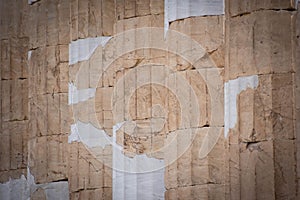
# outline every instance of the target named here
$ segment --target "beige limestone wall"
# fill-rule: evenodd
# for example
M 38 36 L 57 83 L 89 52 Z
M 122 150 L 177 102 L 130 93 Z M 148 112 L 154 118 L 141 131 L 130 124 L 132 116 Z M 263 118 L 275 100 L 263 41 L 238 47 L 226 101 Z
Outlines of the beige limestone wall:
M 298 96 L 297 88 L 298 80 L 297 48 L 298 44 L 297 39 L 297 7 L 295 1 L 263 1 L 250 3 L 228 0 L 226 6 L 226 57 L 225 72 L 226 82 L 244 76 L 258 76 L 259 86 L 254 90 L 248 89 L 240 93 L 237 98 L 238 120 L 235 127 L 230 130 L 228 139 L 229 153 L 229 161 L 228 199 L 297 199 L 298 190 L 297 171 L 297 135 L 299 131 L 296 127 L 297 123 L 295 112 L 298 104 L 294 96 Z
M 27 161 L 27 148 L 28 134 L 27 130 L 29 117 L 28 114 L 28 81 L 27 58 L 27 48 L 29 40 L 25 36 L 25 24 L 24 13 L 22 12 L 13 11 L 10 18 L 6 17 L 8 14 L 7 10 L 12 7 L 22 10 L 24 5 L 15 2 L 11 2 L 8 4 L 1 6 L 1 84 L 1 136 L 3 136 L 1 140 L 1 156 L 0 160 L 1 166 L 1 182 L 5 182 L 10 176 L 16 178 L 26 169 Z
M 198 99 L 201 115 L 198 122 L 182 129 L 179 118 L 178 99 L 164 87 L 148 85 L 137 90 L 130 102 L 128 110 L 133 121 L 148 124 L 147 118 L 160 118 L 159 111 L 156 117 L 147 109 L 159 104 L 168 111 L 166 125 L 154 136 L 145 134 L 145 140 L 133 131 L 132 136 L 122 129 L 118 131 L 118 144 L 123 145 L 127 158 L 144 154 L 149 157 L 168 162 L 169 157 L 179 157 L 164 168 L 164 199 L 298 199 L 300 186 L 299 181 L 299 65 L 299 15 L 296 1 L 287 0 L 279 1 L 271 0 L 251 1 L 225 0 L 225 14 L 214 16 L 195 16 L 169 22 L 169 31 L 177 31 L 185 34 L 200 44 L 207 53 L 194 66 L 178 55 L 157 49 L 131 51 L 117 58 L 104 73 L 100 82 L 95 77 L 95 72 L 103 72 L 101 65 L 111 56 L 117 54 L 119 49 L 105 51 L 106 47 L 98 47 L 90 59 L 70 64 L 69 51 L 71 43 L 89 38 L 114 36 L 130 29 L 146 27 L 157 27 L 165 29 L 165 2 L 157 0 L 101 0 L 62 0 L 20 1 L 13 1 L 1 1 L 0 10 L 1 24 L 0 28 L 1 66 L 0 74 L 1 102 L 0 179 L 1 187 L 10 188 L 17 193 L 24 193 L 23 197 L 29 196 L 33 199 L 49 199 L 52 194 L 57 198 L 84 199 L 112 199 L 114 190 L 112 147 L 98 148 L 89 148 L 81 141 L 67 142 L 71 132 L 71 125 L 77 122 L 89 123 L 113 137 L 115 121 L 110 97 L 119 80 L 131 71 L 147 74 L 143 79 L 166 78 L 167 70 L 160 73 L 154 71 L 155 67 L 142 71 L 143 67 L 155 62 L 164 67 L 170 67 L 174 73 L 187 79 Z M 95 98 L 85 102 L 69 105 L 69 83 L 75 83 L 78 89 L 96 88 Z M 216 126 L 220 132 L 219 137 L 211 152 L 204 158 L 199 158 L 199 151 L 207 133 Z M 194 140 L 182 156 L 178 155 L 184 145 L 185 137 L 190 137 L 188 130 L 198 130 L 193 134 Z M 166 144 L 174 133 L 178 134 L 175 147 L 169 151 L 156 151 Z M 221 79 L 221 85 L 211 86 L 218 97 L 210 100 L 212 94 L 207 85 L 207 79 L 211 81 Z M 150 39 L 137 38 L 129 44 L 134 46 L 144 41 L 154 43 L 162 35 Z M 50 193 L 49 187 L 65 188 L 59 193 Z M 139 80 L 135 79 L 125 80 L 124 85 L 136 84 Z M 247 84 L 245 77 L 258 81 Z M 177 46 L 173 50 L 177 53 L 184 47 Z M 226 110 L 229 110 L 230 118 L 224 118 Z M 226 100 L 233 100 L 237 102 L 226 105 Z M 120 116 L 125 118 L 124 110 L 119 112 Z M 244 84 L 245 88 L 233 89 Z M 216 100 L 221 107 L 214 107 Z M 11 194 L 10 199 L 20 198 Z M 177 89 L 186 89 L 178 84 Z M 206 66 L 212 62 L 214 67 Z M 62 182 L 63 186 L 54 184 Z M 23 188 L 17 185 L 22 182 Z M 228 84 L 228 90 L 223 88 Z M 2 198 L 4 193 L 0 188 Z

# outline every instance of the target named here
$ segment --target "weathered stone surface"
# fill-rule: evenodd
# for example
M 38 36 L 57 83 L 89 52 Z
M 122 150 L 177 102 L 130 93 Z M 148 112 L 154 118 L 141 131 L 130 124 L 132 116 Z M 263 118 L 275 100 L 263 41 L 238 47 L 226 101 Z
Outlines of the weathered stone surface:
M 146 154 L 147 158 L 163 160 L 165 165 L 164 187 L 166 199 L 297 199 L 300 176 L 299 130 L 300 126 L 299 81 L 299 13 L 296 9 L 296 1 L 285 0 L 279 1 L 272 0 L 246 1 L 226 0 L 225 15 L 192 17 L 171 22 L 168 28 L 185 34 L 203 47 L 205 54 L 193 65 L 179 55 L 190 43 L 183 43 L 181 47 L 177 38 L 173 38 L 168 49 L 140 49 L 121 54 L 125 49 L 132 50 L 141 45 L 157 44 L 164 36 L 152 35 L 148 32 L 138 35 L 138 30 L 123 36 L 116 44 L 110 43 L 96 49 L 90 59 L 69 66 L 69 45 L 71 41 L 123 33 L 127 30 L 146 27 L 158 27 L 166 31 L 164 22 L 167 16 L 164 12 L 164 1 L 154 0 L 104 0 L 100 1 L 94 0 L 44 0 L 40 1 L 8 1 L 0 5 L 0 50 L 0 73 L 1 113 L 0 130 L 0 182 L 4 183 L 11 179 L 19 179 L 29 169 L 37 184 L 68 180 L 71 199 L 112 199 L 114 190 L 112 166 L 113 156 L 112 146 L 88 148 L 76 137 L 69 145 L 70 125 L 79 120 L 104 130 L 113 141 L 113 127 L 118 123 L 125 121 L 125 126 L 116 132 L 116 143 L 124 148 L 124 156 L 132 159 L 136 156 Z M 226 81 L 249 75 L 258 75 L 259 84 L 256 88 L 243 90 L 237 97 L 237 121 L 235 127 L 230 130 L 227 138 L 223 136 L 224 117 L 223 108 L 223 77 L 225 72 Z M 95 99 L 93 94 L 86 100 L 69 105 L 68 92 L 72 85 L 79 91 L 89 89 L 92 93 L 96 87 Z M 45 199 L 45 191 L 39 189 L 32 194 L 33 199 Z M 201 148 L 212 145 L 212 149 L 205 158 L 199 157 Z M 104 72 L 103 67 L 116 55 L 116 59 Z M 210 132 L 216 128 L 220 132 Z M 193 108 L 198 104 L 199 110 Z
M 130 18 L 148 15 L 162 14 L 164 10 L 164 3 L 163 1 L 153 0 L 140 1 L 140 0 L 135 1 L 135 0 L 120 0 L 116 1 L 116 11 L 117 17 L 116 15 L 117 20 L 127 19 Z
M 229 15 L 231 16 L 235 16 L 242 15 L 261 10 L 280 10 L 278 9 L 290 10 L 297 9 L 297 5 L 296 1 L 286 0 L 277 1 L 275 0 L 270 0 L 252 1 L 248 1 L 229 0 L 226 2 L 228 2 L 226 10 L 227 10 Z
M 275 192 L 275 197 L 280 199 L 281 198 L 285 198 L 287 197 L 292 199 L 296 197 L 296 171 L 295 145 L 295 141 L 291 140 L 283 140 L 279 139 L 274 141 L 274 154 L 275 152 L 274 158 L 275 180 L 275 184 L 274 188 Z
M 243 76 L 257 74 L 280 73 L 292 72 L 292 43 L 291 39 L 292 29 L 292 20 L 293 13 L 285 11 L 259 11 L 231 19 L 228 23 L 229 30 L 228 43 L 228 49 L 227 53 L 228 59 L 228 66 L 231 66 L 226 73 L 229 78 L 233 79 L 239 76 Z
M 188 200 L 197 199 L 202 199 L 206 200 L 213 199 L 224 199 L 224 191 L 220 185 L 208 184 L 206 185 L 199 185 L 188 187 L 179 187 L 176 189 L 172 189 L 167 191 L 165 195 L 165 198 L 168 199 L 190 199 Z
M 217 49 L 222 48 L 223 42 L 224 44 L 223 23 L 224 17 L 222 16 L 210 16 L 206 17 L 197 17 L 189 18 L 172 22 L 170 25 L 170 29 L 173 30 L 180 31 L 180 32 L 189 36 L 194 40 L 198 42 L 206 52 L 210 53 L 217 50 Z M 218 65 L 225 66 L 221 62 L 216 59 L 217 63 L 221 63 Z M 189 27 L 190 28 L 185 28 L 185 27 Z M 219 56 L 222 57 L 222 55 Z

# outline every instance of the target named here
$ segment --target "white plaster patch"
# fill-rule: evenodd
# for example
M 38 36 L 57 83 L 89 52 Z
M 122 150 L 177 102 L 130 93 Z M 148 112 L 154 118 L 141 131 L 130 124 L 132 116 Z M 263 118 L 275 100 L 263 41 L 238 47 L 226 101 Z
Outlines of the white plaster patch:
M 78 131 L 77 124 L 72 124 L 71 127 L 71 132 L 69 136 L 68 137 L 68 143 L 76 142 L 80 142 L 80 139 Z
M 89 38 L 81 39 L 74 41 L 72 41 L 69 45 L 69 65 L 75 64 L 76 63 L 80 61 L 88 60 L 93 53 L 99 45 L 105 46 L 105 44 L 112 38 L 107 36 L 103 36 L 101 37 Z
M 164 168 L 156 171 L 145 173 L 130 173 L 113 170 L 113 199 L 116 200 L 124 199 L 133 200 L 143 199 L 144 200 L 160 200 L 164 199 L 165 188 L 164 185 Z
M 112 139 L 106 134 L 104 130 L 101 130 L 95 127 L 91 124 L 89 123 L 85 123 L 78 121 L 77 120 L 76 124 L 71 125 L 71 133 L 68 138 L 68 142 L 70 143 L 76 141 L 84 143 L 87 147 L 91 148 L 95 147 L 99 147 L 105 148 L 106 145 L 108 145 L 112 144 Z
M 117 130 L 121 128 L 124 122 L 118 124 L 113 127 L 113 145 L 114 143 L 113 152 L 113 200 L 124 199 L 128 199 L 132 200 L 143 199 L 147 200 L 158 199 L 164 199 L 165 188 L 164 183 L 164 161 L 162 160 L 147 157 L 146 155 L 137 155 L 133 158 L 125 156 L 122 152 L 123 148 L 116 143 L 116 134 Z
M 28 50 L 28 55 L 27 59 L 30 60 L 31 59 L 32 51 L 31 49 L 29 52 Z
M 225 13 L 224 8 L 224 0 L 165 0 L 165 11 L 164 9 L 165 17 L 164 21 L 165 35 L 167 31 L 169 26 L 169 22 L 194 16 L 218 15 L 222 15 Z
M 5 183 L 0 184 L 0 199 L 6 200 L 27 200 L 30 196 L 30 187 L 27 183 L 26 179 L 24 175 L 21 175 L 20 179 L 9 179 L 9 181 Z
M 228 136 L 229 129 L 230 129 L 234 128 L 237 122 L 238 111 L 237 110 L 237 97 L 239 93 L 248 88 L 250 88 L 254 89 L 258 86 L 259 82 L 258 77 L 257 75 L 251 75 L 253 76 L 240 77 L 236 79 L 226 82 L 224 88 L 224 105 L 225 114 L 224 118 L 225 122 L 224 134 L 225 138 Z
M 168 15 L 169 5 L 169 0 L 165 0 L 164 3 L 164 37 L 166 40 L 166 35 L 169 28 L 169 22 L 168 17 L 169 13 Z
M 89 99 L 94 97 L 96 92 L 96 88 L 90 88 L 78 90 L 76 86 L 72 83 L 69 83 L 68 100 L 69 105 L 74 104 L 76 104 L 80 102 L 83 102 Z
M 68 182 L 66 181 L 62 181 L 60 182 L 55 182 L 44 184 L 39 184 L 38 183 L 37 188 L 43 188 L 45 192 L 46 198 L 48 200 L 65 200 L 69 199 L 69 193 Z
M 89 123 L 84 123 L 79 121 L 71 126 L 71 134 L 68 139 L 69 143 L 75 141 L 79 141 L 85 144 L 89 148 L 97 147 L 101 146 L 103 148 L 107 145 L 113 145 L 113 195 L 113 199 L 143 199 L 147 200 L 158 199 L 164 199 L 165 188 L 164 183 L 164 161 L 159 159 L 151 158 L 146 155 L 137 155 L 132 158 L 125 156 L 123 152 L 123 147 L 116 143 L 116 133 L 126 122 L 117 123 L 113 128 L 113 137 L 109 137 L 104 130 L 100 130 Z
M 69 199 L 69 192 L 68 183 L 67 181 L 55 182 L 48 183 L 42 184 L 35 184 L 34 178 L 32 174 L 30 172 L 29 168 L 27 168 L 27 178 L 23 175 L 21 175 L 20 179 L 9 179 L 9 181 L 5 183 L 0 183 L 0 199 L 7 200 L 30 200 L 31 195 L 39 188 L 41 188 L 44 190 L 45 194 L 47 200 L 62 200 Z

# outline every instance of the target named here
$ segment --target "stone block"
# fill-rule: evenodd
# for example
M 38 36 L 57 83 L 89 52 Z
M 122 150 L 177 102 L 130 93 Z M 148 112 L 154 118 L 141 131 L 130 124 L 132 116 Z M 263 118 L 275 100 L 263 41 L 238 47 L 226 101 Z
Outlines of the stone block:
M 12 82 L 9 80 L 2 80 L 1 83 L 1 111 L 2 121 L 9 121 L 11 118 L 11 114 L 10 110 L 11 106 L 11 98 Z
M 124 7 L 124 16 L 125 20 L 127 18 L 131 18 L 136 16 L 136 4 L 135 0 L 125 0 Z
M 196 185 L 194 186 L 184 187 L 180 187 L 176 189 L 167 190 L 165 194 L 166 199 L 185 199 L 189 200 L 196 199 L 206 200 L 210 199 L 210 198 L 208 190 L 208 185 Z
M 31 26 L 26 26 L 26 31 L 27 35 L 30 35 L 29 40 L 29 49 L 33 49 L 37 47 L 37 29 L 38 17 L 36 17 L 36 15 L 38 8 L 37 4 L 32 6 L 28 9 L 27 8 L 28 14 L 27 19 L 28 24 L 31 24 Z
M 104 186 L 103 181 L 103 171 L 104 170 L 100 169 L 94 167 L 96 166 L 90 165 L 89 174 L 90 179 L 89 180 L 88 187 L 91 188 L 99 188 L 99 190 L 102 190 L 103 184 Z
M 78 191 L 78 169 L 79 171 L 78 158 L 79 153 L 78 149 L 79 144 L 77 143 L 73 143 L 69 145 L 69 160 L 68 175 L 69 187 L 70 193 L 76 191 Z
M 22 173 L 23 175 L 26 174 L 27 169 L 23 169 L 25 168 L 21 169 L 13 170 L 5 171 L 1 171 L 0 174 L 0 182 L 3 183 L 7 182 L 11 179 L 19 179 L 21 177 Z
M 16 169 L 23 168 L 27 166 L 27 161 L 26 156 L 27 148 L 26 150 L 27 144 L 27 133 L 28 121 L 13 121 L 11 122 L 7 122 L 9 132 L 10 136 L 10 169 Z
M 279 11 L 262 11 L 258 12 L 255 12 L 248 15 L 244 15 L 240 17 L 232 18 L 229 23 L 229 36 L 227 56 L 228 56 L 228 66 L 230 66 L 228 73 L 231 79 L 241 76 L 256 74 L 281 73 L 291 72 L 292 68 L 292 44 L 291 40 L 292 34 L 292 18 L 293 14 L 291 12 Z
M 202 184 L 209 182 L 209 168 L 208 161 L 206 158 L 202 159 L 199 159 L 199 154 L 200 146 L 197 147 L 199 148 L 192 147 L 196 150 L 193 150 L 192 154 L 193 158 L 192 163 L 192 183 L 193 185 Z
M 11 77 L 11 52 L 11 47 L 10 40 L 6 39 L 5 40 L 1 40 L 0 45 L 1 43 L 1 67 L 1 79 L 10 79 Z
M 82 190 L 86 188 L 87 188 L 89 180 L 89 169 L 90 165 L 88 161 L 89 160 L 84 159 L 88 153 L 83 144 L 80 144 L 80 146 L 78 158 L 78 168 L 77 175 L 76 175 L 78 179 L 78 190 Z
M 7 171 L 10 169 L 11 157 L 11 151 L 10 153 L 11 147 L 10 149 L 11 143 L 10 145 L 11 138 L 11 134 L 9 130 L 9 122 L 2 122 L 2 124 L 1 131 L 2 129 L 1 136 L 2 138 L 0 142 L 1 146 L 0 144 L 0 171 Z
M 114 27 L 114 34 L 120 33 L 131 29 L 147 27 L 159 27 L 163 28 L 164 24 L 164 20 L 163 15 L 159 15 L 161 14 L 157 15 L 150 15 L 138 17 L 130 18 L 116 21 L 116 23 Z M 127 44 L 126 48 L 128 48 L 128 45 L 134 45 L 134 42 L 131 42 L 133 43 L 127 41 L 126 45 Z M 135 36 L 134 35 L 130 35 L 130 38 L 135 38 Z
M 222 200 L 226 199 L 225 194 L 225 186 L 222 184 L 209 184 L 208 187 L 208 191 L 209 199 L 213 200 L 214 199 L 218 199 Z
M 50 1 L 46 3 L 47 13 L 46 19 L 47 23 L 46 32 L 46 43 L 48 46 L 53 45 L 57 45 L 59 42 L 59 27 L 58 22 L 59 16 L 57 4 L 58 4 L 59 0 L 53 0 L 55 1 Z
M 191 103 L 195 103 L 198 105 L 192 106 L 194 105 L 191 105 L 191 109 L 196 109 L 196 106 L 200 109 L 199 110 L 198 114 L 200 114 L 200 118 L 199 116 L 193 116 L 191 117 L 195 119 L 199 118 L 199 122 L 197 123 L 192 123 L 191 126 L 194 127 L 200 127 L 205 125 L 210 121 L 208 118 L 208 102 L 206 101 L 210 101 L 208 94 L 206 83 L 199 72 L 195 70 L 188 70 L 186 73 L 186 78 L 190 85 L 190 93 L 196 96 L 197 98 L 197 102 L 191 101 Z
M 256 139 L 253 134 L 255 133 L 254 130 L 254 112 L 255 112 L 254 108 L 254 104 L 255 100 L 254 99 L 254 95 L 255 91 L 252 89 L 248 88 L 240 93 L 239 97 L 237 101 L 239 102 L 238 106 L 239 118 L 239 122 L 240 138 L 244 141 L 252 141 Z
M 150 10 L 151 14 L 162 14 L 164 11 L 164 2 L 159 0 L 150 0 Z
M 89 20 L 88 18 L 89 24 L 88 28 L 89 36 L 92 37 L 101 36 L 102 34 L 102 25 L 101 20 L 102 22 L 102 16 L 101 1 L 94 0 L 90 0 L 89 3 Z
M 176 137 L 177 137 L 176 132 L 170 132 L 165 140 L 165 146 L 168 147 L 164 150 L 164 154 L 165 170 L 165 175 L 164 179 L 165 181 L 165 185 L 166 189 L 169 189 L 178 187 L 177 174 L 177 157 L 178 159 L 177 150 L 177 145 L 178 141 Z
M 50 182 L 60 180 L 67 179 L 68 175 L 68 170 L 67 172 L 68 166 L 68 155 L 69 155 L 67 143 L 67 135 L 54 135 L 48 137 L 47 152 L 48 163 L 47 170 L 47 180 Z
M 103 199 L 112 199 L 112 188 L 110 187 L 107 187 L 103 188 Z
M 58 63 L 59 73 L 59 92 L 62 93 L 68 93 L 69 87 L 69 68 L 68 63 L 60 63 L 59 65 Z
M 295 138 L 294 125 L 294 115 L 293 111 L 295 107 L 294 96 L 293 81 L 294 77 L 292 73 L 287 73 L 285 74 L 276 74 L 272 75 L 272 111 L 273 133 L 275 138 L 282 139 L 291 139 Z
M 295 145 L 295 141 L 293 140 L 286 140 L 276 139 L 274 142 L 274 158 L 275 180 L 275 186 L 274 184 L 275 196 L 277 198 L 285 198 L 287 197 L 292 199 L 295 198 L 296 194 L 296 168 Z
M 221 185 L 225 183 L 225 178 L 224 174 L 226 174 L 225 168 L 226 170 L 225 159 L 226 153 L 224 149 L 224 135 L 223 137 L 224 129 L 222 128 L 216 129 L 213 127 L 209 128 L 213 131 L 209 131 L 207 134 L 212 134 L 210 135 L 216 134 L 217 139 L 215 142 L 211 150 L 207 156 L 208 162 L 208 167 L 209 173 L 208 171 L 209 177 L 209 182 L 210 182 Z M 213 144 L 212 142 L 213 140 L 212 139 L 204 142 L 210 142 Z M 212 132 L 215 131 L 217 132 Z
M 47 39 L 46 41 L 47 31 L 47 3 L 45 0 L 44 2 L 40 2 L 39 6 L 37 8 L 37 12 L 36 16 L 39 16 L 37 20 L 37 37 L 35 49 L 37 47 L 45 47 L 46 45 Z
M 297 5 L 295 1 L 285 0 L 280 1 L 272 0 L 253 1 L 249 1 L 227 0 L 228 4 L 228 9 L 227 7 L 228 13 L 231 17 L 245 14 L 260 10 L 276 10 L 281 9 L 292 10 L 297 8 L 296 5 Z
M 89 22 L 88 19 L 89 12 L 88 7 L 88 1 L 78 1 L 78 25 L 77 23 L 78 29 L 78 38 L 87 38 L 89 36 L 88 31 Z
M 79 37 L 78 23 L 79 21 L 79 9 L 78 0 L 70 0 L 70 23 L 71 21 L 70 28 L 70 40 L 73 41 L 78 39 Z
M 69 46 L 67 45 L 58 45 L 59 56 L 59 60 L 60 64 L 62 62 L 68 62 L 69 60 Z
M 253 132 L 251 135 L 252 139 L 256 140 L 257 141 L 261 141 L 266 139 L 270 139 L 274 136 L 272 132 L 273 130 L 272 117 L 271 119 L 272 113 L 270 107 L 271 104 L 272 106 L 272 99 L 270 98 L 272 95 L 272 80 L 271 82 L 272 76 L 270 75 L 263 75 L 259 76 L 259 84 L 257 88 L 255 89 L 254 98 L 254 106 L 253 110 L 254 118 L 254 127 Z
M 99 89 L 100 91 L 101 89 L 102 105 L 102 109 L 106 111 L 111 111 L 112 109 L 112 100 L 113 88 L 111 87 L 107 87 Z
M 36 106 L 36 116 L 37 118 L 31 120 L 34 121 L 36 120 L 37 124 L 37 131 L 36 135 L 39 136 L 44 135 L 42 136 L 48 135 L 48 124 L 47 111 L 48 99 L 47 95 L 38 95 L 36 101 L 35 103 L 34 101 L 34 106 Z
M 28 149 L 29 155 L 29 159 L 28 166 L 32 175 L 35 177 L 35 183 L 37 184 L 42 183 L 46 183 L 47 181 L 48 168 L 47 143 L 47 136 L 41 136 L 43 137 L 39 137 L 29 140 Z
M 58 65 L 59 61 L 59 48 L 56 46 L 50 46 L 46 48 L 46 55 L 48 55 L 46 58 L 46 69 L 47 73 L 46 74 L 46 88 L 47 88 L 46 92 L 49 93 L 55 93 L 59 91 L 59 73 L 60 73 Z
M 192 149 L 189 147 L 192 142 L 193 137 L 191 132 L 189 131 L 178 131 L 177 134 L 177 157 L 178 155 L 177 164 L 177 179 L 178 187 L 184 187 L 190 185 L 191 185 L 192 181 L 192 158 L 193 160 Z
M 26 79 L 19 79 L 15 80 L 12 80 L 11 91 L 11 108 L 10 106 L 11 112 L 11 119 L 14 120 L 24 120 L 28 119 L 28 80 Z
M 224 122 L 224 93 L 223 76 L 223 72 L 224 70 L 220 68 L 208 68 L 206 69 L 199 69 L 197 70 L 201 75 L 206 85 L 207 89 L 207 119 L 210 121 L 206 122 L 211 126 L 216 126 L 218 127 L 223 126 Z
M 112 168 L 110 166 L 112 165 L 104 165 L 103 180 L 104 180 L 103 183 L 103 188 L 111 188 L 112 186 Z
M 115 1 L 105 0 L 103 0 L 101 5 L 102 11 L 101 10 L 102 16 L 102 35 L 105 36 L 112 36 L 113 34 L 113 29 L 115 22 L 115 15 L 116 17 L 115 10 Z
M 179 31 L 184 34 L 185 34 L 190 37 L 194 40 L 198 42 L 204 50 L 208 53 L 212 52 L 216 50 L 221 47 L 224 42 L 223 25 L 224 16 L 208 16 L 204 17 L 193 17 L 175 21 L 170 24 L 170 29 L 172 30 Z M 189 28 L 184 28 L 186 27 L 191 27 Z
M 150 13 L 150 0 L 137 0 L 136 3 L 136 15 L 139 16 L 149 15 Z
M 125 2 L 124 0 L 117 0 L 116 3 L 116 19 L 119 20 L 120 20 L 124 19 L 125 13 L 124 11 L 126 10 L 124 8 Z
M 47 132 L 48 135 L 57 135 L 61 133 L 60 130 L 61 126 L 60 124 L 61 120 L 60 111 L 60 94 L 51 94 L 47 95 L 47 116 L 46 114 L 47 123 L 48 127 Z
M 70 193 L 70 199 L 79 200 L 80 198 L 80 192 L 74 192 Z
M 28 39 L 29 38 L 25 37 L 21 39 L 13 38 L 9 40 L 10 42 L 10 68 L 10 75 L 12 79 L 23 79 L 27 78 L 28 74 L 27 60 L 28 54 Z
M 8 4 L 3 4 L 2 6 L 1 4 L 0 10 L 1 14 L 0 16 L 3 20 L 3 22 L 0 26 L 1 30 L 3 30 L 0 36 L 1 40 L 8 37 L 8 33 L 9 33 L 8 29 L 8 25 L 9 19 L 6 17 L 5 19 L 4 16 L 7 16 L 8 10 L 9 12 L 10 5 Z
M 229 170 L 230 178 L 229 176 L 230 190 L 230 198 L 233 199 L 240 199 L 241 190 L 240 185 L 240 167 L 239 163 L 240 163 L 239 149 L 239 145 L 237 144 L 230 144 L 229 149 L 230 160 L 229 161 Z M 233 134 L 231 130 L 229 134 Z
M 70 40 L 70 26 L 71 22 L 70 17 L 71 19 L 70 10 L 71 0 L 66 1 L 64 0 L 59 0 L 58 13 L 58 43 L 66 45 L 69 44 Z
M 252 147 L 248 145 L 248 150 L 249 150 L 251 154 L 256 154 L 256 161 L 255 165 L 256 177 L 256 192 L 257 198 L 262 199 L 274 199 L 275 197 L 275 190 L 274 183 L 275 185 L 274 168 L 274 146 L 273 141 L 266 141 L 264 142 L 260 142 L 256 144 L 253 144 L 253 147 Z
M 60 133 L 65 134 L 70 132 L 70 125 L 72 124 L 73 120 L 73 118 L 70 106 L 68 104 L 68 94 L 64 93 L 62 93 L 59 95 L 60 101 L 59 99 L 60 105 L 60 111 L 59 109 L 60 115 Z
M 32 52 L 31 60 L 29 67 L 31 69 L 29 73 L 29 77 L 30 81 L 29 81 L 31 88 L 29 92 L 29 96 L 31 97 L 37 94 L 43 94 L 47 93 L 47 76 L 48 72 L 47 71 L 47 66 L 46 55 L 47 49 L 44 47 L 42 47 L 37 49 Z

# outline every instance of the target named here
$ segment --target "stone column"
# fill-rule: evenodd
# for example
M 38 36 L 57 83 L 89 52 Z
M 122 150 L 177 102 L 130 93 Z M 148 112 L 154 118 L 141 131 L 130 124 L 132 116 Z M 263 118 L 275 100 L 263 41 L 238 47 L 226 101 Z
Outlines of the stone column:
M 295 51 L 296 35 L 296 27 L 295 22 L 297 11 L 296 2 L 287 0 L 283 1 L 248 1 L 226 0 L 226 33 L 225 92 L 225 130 L 227 130 L 229 178 L 227 194 L 227 199 L 295 199 L 297 190 L 296 167 L 296 117 L 297 106 L 295 93 L 299 76 L 295 69 L 300 67 L 294 62 L 297 55 Z

